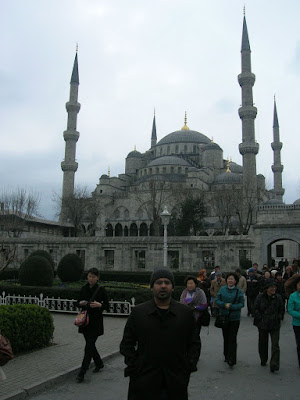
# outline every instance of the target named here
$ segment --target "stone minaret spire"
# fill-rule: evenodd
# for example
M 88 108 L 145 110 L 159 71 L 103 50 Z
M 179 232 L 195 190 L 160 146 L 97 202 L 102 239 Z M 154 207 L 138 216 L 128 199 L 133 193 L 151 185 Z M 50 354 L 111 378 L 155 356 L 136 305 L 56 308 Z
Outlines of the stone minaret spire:
M 76 129 L 77 125 L 77 115 L 80 109 L 80 105 L 78 102 L 78 88 L 79 84 L 78 61 L 77 50 L 76 52 L 70 84 L 70 95 L 69 100 L 66 104 L 66 109 L 68 114 L 67 129 L 63 134 L 65 142 L 65 156 L 64 161 L 60 164 L 63 172 L 62 206 L 61 215 L 61 219 L 65 220 L 64 213 L 64 199 L 74 194 L 74 186 L 75 172 L 77 171 L 78 165 L 75 159 L 76 155 L 76 144 L 79 138 L 79 133 Z
M 243 27 L 241 51 L 241 74 L 238 75 L 238 81 L 241 87 L 242 95 L 242 105 L 238 110 L 242 123 L 242 142 L 239 146 L 239 151 L 243 158 L 243 186 L 245 194 L 253 199 L 257 197 L 256 161 L 256 156 L 259 150 L 259 146 L 255 140 L 255 130 L 254 123 L 257 113 L 257 109 L 253 104 L 253 95 L 252 90 L 255 80 L 255 76 L 251 70 L 251 52 L 245 15 L 243 21 Z
M 276 199 L 282 201 L 282 197 L 285 191 L 282 186 L 282 178 L 283 166 L 281 163 L 281 155 L 282 143 L 280 142 L 279 129 L 276 101 L 274 96 L 274 107 L 273 130 L 273 141 L 271 144 L 274 154 L 274 163 L 272 166 L 272 170 L 274 174 L 274 187 L 273 192 Z
M 155 112 L 154 110 L 153 124 L 152 129 L 151 144 L 151 148 L 155 146 L 157 142 L 156 125 Z

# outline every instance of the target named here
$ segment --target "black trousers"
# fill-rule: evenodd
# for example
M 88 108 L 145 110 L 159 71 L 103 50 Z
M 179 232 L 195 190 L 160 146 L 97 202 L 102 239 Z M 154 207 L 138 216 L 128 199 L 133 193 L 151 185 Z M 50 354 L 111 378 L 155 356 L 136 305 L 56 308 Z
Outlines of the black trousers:
M 259 352 L 260 358 L 262 363 L 266 363 L 268 360 L 268 341 L 269 335 L 270 333 L 271 341 L 271 351 L 270 368 L 274 367 L 279 370 L 280 358 L 280 351 L 279 344 L 280 330 L 278 329 L 270 331 L 264 330 L 259 329 Z
M 85 374 L 89 367 L 91 360 L 93 359 L 96 366 L 100 366 L 102 364 L 102 360 L 98 352 L 96 347 L 96 343 L 98 336 L 94 335 L 90 335 L 84 334 L 84 336 L 86 343 L 84 352 L 84 356 L 82 364 L 80 374 Z
M 224 343 L 223 344 L 223 351 L 225 359 L 225 360 L 230 361 L 234 364 L 236 364 L 237 344 L 237 335 L 240 323 L 240 321 L 229 321 L 229 323 L 228 327 L 224 328 L 222 328 L 223 338 Z
M 293 325 L 293 329 L 295 334 L 297 349 L 298 359 L 299 367 L 300 369 L 300 326 L 297 326 Z
M 247 305 L 248 315 L 252 315 L 253 317 L 254 313 L 255 309 L 254 310 L 254 305 L 256 297 L 248 296 L 247 297 Z

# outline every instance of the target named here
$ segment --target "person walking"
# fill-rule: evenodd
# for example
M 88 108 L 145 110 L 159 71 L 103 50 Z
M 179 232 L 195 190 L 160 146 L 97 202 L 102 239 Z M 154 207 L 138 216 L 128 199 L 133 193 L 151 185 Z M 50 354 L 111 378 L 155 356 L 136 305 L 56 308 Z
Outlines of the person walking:
M 248 311 L 247 315 L 249 316 L 253 316 L 254 314 L 254 306 L 255 300 L 259 292 L 259 280 L 256 273 L 255 268 L 251 267 L 248 271 L 247 284 L 247 289 L 246 293 L 247 297 L 247 307 Z
M 266 366 L 268 359 L 268 338 L 270 333 L 271 341 L 271 348 L 270 371 L 274 372 L 279 370 L 280 362 L 280 352 L 279 341 L 281 320 L 283 319 L 284 313 L 284 304 L 280 295 L 276 293 L 277 285 L 274 279 L 268 279 L 265 284 L 265 288 L 264 292 L 259 294 L 255 300 L 254 324 L 258 329 L 259 333 L 258 346 L 262 366 Z
M 235 271 L 239 279 L 237 287 L 242 291 L 243 295 L 244 294 L 246 293 L 247 287 L 247 282 L 245 276 L 241 274 L 241 269 L 239 268 L 238 267 Z
M 84 356 L 80 370 L 76 379 L 80 384 L 84 379 L 84 377 L 89 367 L 91 360 L 93 359 L 95 364 L 94 373 L 98 373 L 104 366 L 103 362 L 97 350 L 96 345 L 97 337 L 104 334 L 103 319 L 103 309 L 108 310 L 109 306 L 107 294 L 105 288 L 101 287 L 97 283 L 99 279 L 99 271 L 95 268 L 91 268 L 88 272 L 87 278 L 89 282 L 81 288 L 78 304 L 80 308 L 87 311 L 89 319 L 89 323 L 85 326 L 79 326 L 79 333 L 83 333 L 86 344 L 85 345 Z
M 238 277 L 235 272 L 229 272 L 226 277 L 226 285 L 219 290 L 216 299 L 216 303 L 219 308 L 219 315 L 227 315 L 229 320 L 226 327 L 222 328 L 223 338 L 223 351 L 225 360 L 231 368 L 236 364 L 237 354 L 237 334 L 239 329 L 241 310 L 244 306 L 244 296 L 240 289 L 237 287 Z
M 290 296 L 288 302 L 288 313 L 293 317 L 292 322 L 293 328 L 295 335 L 297 350 L 299 369 L 300 367 L 300 276 L 294 281 L 295 287 L 294 285 L 295 291 Z
M 194 315 L 191 308 L 174 300 L 171 296 L 175 285 L 174 276 L 168 268 L 158 268 L 153 271 L 150 280 L 150 285 L 153 295 L 153 299 L 134 307 L 127 321 L 120 347 L 120 352 L 125 358 L 125 375 L 130 377 L 128 393 L 128 400 L 184 400 L 188 399 L 187 389 L 191 372 L 196 371 L 200 352 L 200 346 L 199 335 L 196 329 Z
M 215 300 L 218 292 L 220 289 L 222 287 L 226 285 L 226 282 L 224 278 L 222 278 L 222 273 L 221 271 L 217 271 L 215 275 L 215 279 L 213 281 L 212 279 L 210 290 L 211 297 L 213 300 L 212 306 L 211 308 L 212 312 L 212 316 L 216 316 L 218 313 L 218 307 Z

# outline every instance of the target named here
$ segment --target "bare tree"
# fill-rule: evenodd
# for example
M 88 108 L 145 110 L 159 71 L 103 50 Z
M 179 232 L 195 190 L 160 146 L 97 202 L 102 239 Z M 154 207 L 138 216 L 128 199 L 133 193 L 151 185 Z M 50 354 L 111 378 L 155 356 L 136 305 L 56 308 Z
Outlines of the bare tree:
M 226 189 L 228 190 L 217 191 L 213 194 L 212 203 L 211 203 L 213 207 L 221 225 L 221 231 L 224 236 L 231 229 L 233 221 L 236 215 L 236 202 L 238 198 L 237 193 L 233 190 Z
M 34 216 L 38 216 L 38 209 L 40 201 L 40 197 L 37 193 L 29 192 L 25 189 L 19 188 L 16 190 L 2 190 L 0 193 L 0 223 L 2 227 L 2 231 L 9 237 L 18 238 L 23 234 L 26 225 Z M 0 275 L 16 257 L 16 251 L 17 247 L 16 244 L 6 243 L 6 245 L 3 240 L 0 250 Z
M 161 219 L 160 215 L 162 211 L 165 204 L 172 199 L 173 194 L 172 187 L 168 182 L 164 180 L 150 179 L 139 186 L 133 189 L 136 196 L 137 201 L 139 202 L 141 209 L 143 209 L 152 223 L 154 236 L 159 236 L 159 232 L 161 223 Z
M 56 203 L 58 210 L 58 215 L 62 221 L 69 222 L 74 226 L 74 236 L 91 236 L 96 228 L 96 222 L 100 212 L 101 208 L 99 201 L 91 196 L 86 186 L 76 186 L 74 190 L 74 194 L 64 198 L 55 193 L 52 200 Z M 84 229 L 86 224 L 89 229 Z

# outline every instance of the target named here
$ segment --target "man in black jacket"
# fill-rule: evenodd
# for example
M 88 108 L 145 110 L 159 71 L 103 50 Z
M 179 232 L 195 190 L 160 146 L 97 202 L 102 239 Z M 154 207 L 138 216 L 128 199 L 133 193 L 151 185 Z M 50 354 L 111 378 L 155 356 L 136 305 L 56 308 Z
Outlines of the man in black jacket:
M 275 281 L 272 279 L 267 279 L 264 292 L 258 295 L 255 302 L 254 325 L 258 326 L 259 334 L 259 353 L 261 361 L 261 365 L 264 366 L 267 364 L 268 356 L 268 337 L 270 333 L 272 346 L 271 350 L 270 371 L 274 372 L 279 370 L 280 358 L 279 338 L 281 321 L 284 315 L 284 304 L 281 296 L 276 293 L 277 286 Z
M 120 351 L 125 357 L 126 366 L 124 375 L 130 377 L 128 400 L 168 400 L 184 400 L 188 399 L 187 389 L 191 372 L 196 371 L 200 352 L 200 341 L 196 329 L 192 309 L 170 298 L 174 287 L 174 276 L 168 268 L 157 268 L 152 273 L 150 284 L 153 294 L 153 299 L 134 308 L 126 324 L 122 341 L 120 347 Z

